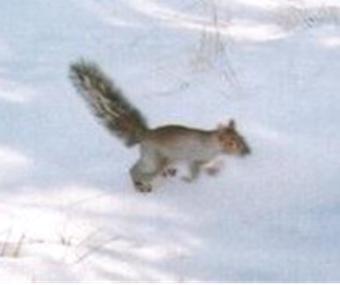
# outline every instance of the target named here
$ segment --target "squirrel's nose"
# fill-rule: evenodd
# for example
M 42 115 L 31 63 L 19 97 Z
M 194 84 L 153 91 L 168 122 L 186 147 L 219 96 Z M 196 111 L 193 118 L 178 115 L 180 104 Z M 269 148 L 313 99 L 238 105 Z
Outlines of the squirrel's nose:
M 245 146 L 244 151 L 243 149 L 242 155 L 247 155 L 251 153 L 251 151 L 249 147 L 247 146 Z

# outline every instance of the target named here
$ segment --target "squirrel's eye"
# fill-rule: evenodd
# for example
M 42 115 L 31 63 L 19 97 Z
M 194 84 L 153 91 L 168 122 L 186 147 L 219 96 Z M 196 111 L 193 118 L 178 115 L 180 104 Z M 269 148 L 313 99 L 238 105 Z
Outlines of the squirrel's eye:
M 232 148 L 236 148 L 237 145 L 235 141 L 230 141 L 226 144 L 228 144 L 228 147 Z

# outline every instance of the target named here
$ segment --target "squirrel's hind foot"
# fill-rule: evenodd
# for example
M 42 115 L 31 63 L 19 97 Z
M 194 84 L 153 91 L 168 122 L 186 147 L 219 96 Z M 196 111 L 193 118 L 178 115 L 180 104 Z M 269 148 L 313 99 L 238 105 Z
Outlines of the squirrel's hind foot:
M 136 190 L 143 193 L 147 193 L 152 191 L 152 186 L 149 184 L 143 183 L 139 181 L 138 181 L 134 183 Z

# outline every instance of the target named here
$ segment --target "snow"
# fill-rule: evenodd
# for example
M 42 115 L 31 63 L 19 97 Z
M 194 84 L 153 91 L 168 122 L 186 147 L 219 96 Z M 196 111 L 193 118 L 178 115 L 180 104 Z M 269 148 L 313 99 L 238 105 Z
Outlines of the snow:
M 0 4 L 0 242 L 0 281 L 89 281 L 98 280 L 121 281 L 324 281 L 339 281 L 340 247 L 339 147 L 340 99 L 338 95 L 340 40 L 340 5 L 338 1 L 221 0 L 217 1 L 96 0 L 37 0 L 27 1 L 11 0 Z M 252 146 L 252 155 L 243 159 L 228 157 L 223 159 L 224 169 L 215 177 L 202 175 L 196 183 L 188 184 L 178 178 L 158 179 L 156 188 L 150 195 L 135 192 L 127 172 L 138 156 L 138 149 L 127 149 L 98 124 L 68 79 L 68 65 L 79 58 L 96 61 L 148 118 L 152 127 L 172 122 L 203 128 L 211 128 L 234 117 L 240 130 Z

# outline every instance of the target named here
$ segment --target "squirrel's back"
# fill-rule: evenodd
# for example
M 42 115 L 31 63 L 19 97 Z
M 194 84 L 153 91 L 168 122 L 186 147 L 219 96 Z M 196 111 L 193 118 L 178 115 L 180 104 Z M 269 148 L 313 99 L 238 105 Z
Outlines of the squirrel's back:
M 178 141 L 178 140 L 182 141 L 188 139 L 192 139 L 203 140 L 209 137 L 213 131 L 209 131 L 205 130 L 192 128 L 179 125 L 168 125 L 160 127 L 147 131 L 142 141 L 146 141 L 157 140 L 159 143 L 164 144 L 172 143 L 174 141 Z

